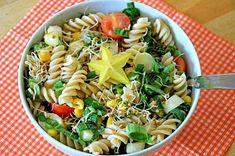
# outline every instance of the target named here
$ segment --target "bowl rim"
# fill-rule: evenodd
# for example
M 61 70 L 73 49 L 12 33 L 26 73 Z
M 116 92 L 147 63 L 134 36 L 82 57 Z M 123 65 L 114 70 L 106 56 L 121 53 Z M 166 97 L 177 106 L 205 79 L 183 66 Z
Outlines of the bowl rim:
M 32 44 L 33 40 L 38 33 L 41 28 L 46 26 L 48 22 L 57 17 L 64 12 L 73 8 L 75 8 L 79 6 L 79 5 L 91 3 L 107 2 L 109 0 L 89 0 L 91 1 L 87 1 L 76 3 L 71 6 L 65 8 L 55 14 L 51 16 L 39 27 L 37 29 L 33 34 L 24 49 L 24 51 L 21 57 L 21 58 L 18 70 L 18 87 L 19 89 L 21 102 L 23 106 L 24 110 L 28 116 L 31 122 L 37 130 L 48 142 L 59 150 L 68 154 L 72 153 L 77 154 L 91 156 L 92 154 L 77 150 L 66 145 L 65 145 L 52 137 L 43 130 L 43 129 L 38 123 L 36 119 L 33 115 L 26 100 L 24 85 L 24 79 L 23 75 L 25 67 L 24 66 L 25 58 L 28 51 Z M 188 122 L 196 108 L 199 99 L 200 93 L 200 89 L 196 89 L 198 90 L 195 90 L 195 98 L 191 106 L 190 110 L 185 119 L 175 131 L 170 135 L 162 141 L 140 151 L 134 153 L 128 154 L 122 154 L 125 155 L 141 155 L 148 152 L 159 149 L 171 141 L 182 130 Z M 162 15 L 160 16 L 165 16 L 165 18 L 175 24 L 175 26 L 179 28 L 187 39 L 189 40 L 190 44 L 190 45 L 193 49 L 193 52 L 197 55 L 194 59 L 197 65 L 197 71 L 196 75 L 199 76 L 201 75 L 201 68 L 198 56 L 194 47 L 190 39 L 186 33 L 184 32 L 182 28 L 169 17 L 157 9 L 153 8 L 152 7 L 145 4 L 139 2 L 135 2 L 135 4 L 137 4 L 143 7 L 159 11 Z M 114 2 L 131 2 L 128 0 L 111 0 Z

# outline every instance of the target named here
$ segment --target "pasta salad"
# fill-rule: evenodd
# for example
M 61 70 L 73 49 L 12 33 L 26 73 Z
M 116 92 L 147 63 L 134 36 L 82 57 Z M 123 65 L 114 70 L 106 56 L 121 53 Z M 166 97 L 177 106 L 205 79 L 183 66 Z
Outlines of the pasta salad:
M 187 82 L 188 77 L 186 63 L 184 59 L 183 54 L 176 46 L 170 28 L 163 19 L 157 18 L 153 22 L 147 17 L 141 16 L 139 9 L 135 7 L 134 3 L 130 2 L 122 12 L 116 12 L 107 14 L 100 12 L 95 13 L 81 14 L 74 19 L 70 19 L 62 25 L 53 25 L 45 29 L 45 33 L 42 40 L 33 45 L 26 57 L 25 64 L 25 92 L 30 109 L 40 125 L 48 134 L 64 144 L 75 149 L 99 155 L 102 154 L 124 154 L 133 153 L 144 149 L 163 140 L 176 130 L 179 125 L 183 122 L 189 111 L 191 106 L 191 88 L 188 87 Z

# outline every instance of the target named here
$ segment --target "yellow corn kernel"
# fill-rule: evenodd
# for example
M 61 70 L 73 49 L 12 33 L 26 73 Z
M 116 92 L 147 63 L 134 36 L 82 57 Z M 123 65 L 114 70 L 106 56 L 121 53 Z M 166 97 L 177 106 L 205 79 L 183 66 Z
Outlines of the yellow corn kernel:
M 74 111 L 74 113 L 77 118 L 81 118 L 83 114 L 83 109 L 75 108 Z
M 192 101 L 192 100 L 190 96 L 184 96 L 183 99 L 186 103 L 191 103 Z
M 43 62 L 49 61 L 51 57 L 51 53 L 48 51 L 41 51 L 43 52 L 39 52 L 39 55 L 38 53 L 40 61 Z
M 72 34 L 72 38 L 75 40 L 78 40 L 79 38 L 80 33 L 78 32 Z
M 113 122 L 113 117 L 111 116 L 110 115 L 107 121 L 106 126 L 111 125 Z
M 82 109 L 84 109 L 84 101 L 81 99 L 77 98 L 73 100 L 73 104 L 75 108 Z
M 117 103 L 116 104 L 116 100 L 110 100 L 106 103 L 107 107 L 115 107 Z
M 55 137 L 58 133 L 59 132 L 53 129 L 48 129 L 47 132 L 50 136 Z

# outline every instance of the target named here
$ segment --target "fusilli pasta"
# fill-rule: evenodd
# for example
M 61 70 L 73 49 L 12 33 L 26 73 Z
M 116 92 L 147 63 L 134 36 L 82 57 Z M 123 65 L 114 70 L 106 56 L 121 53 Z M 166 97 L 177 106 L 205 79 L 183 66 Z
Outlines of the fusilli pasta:
M 45 86 L 50 87 L 52 87 L 54 83 L 58 80 L 59 80 L 61 72 L 62 72 L 61 68 L 64 61 L 65 55 L 66 54 L 65 47 L 61 45 L 62 46 L 58 46 L 53 49 L 51 59 L 50 59 L 51 61 L 49 65 L 49 69 L 48 72 L 49 74 L 48 79 L 45 84 Z
M 109 152 L 109 148 L 111 147 L 111 143 L 106 139 L 102 139 L 100 140 L 92 142 L 89 146 L 88 146 L 83 149 L 84 151 L 88 151 L 93 154 L 97 155 L 101 155 Z
M 179 123 L 181 123 L 181 121 L 177 119 L 168 119 L 164 122 L 149 134 L 153 135 L 152 139 L 157 142 L 159 142 L 163 140 L 166 136 L 170 135 L 173 131 L 174 130 L 177 128 L 176 124 Z
M 74 32 L 78 32 L 82 29 L 86 28 L 90 28 L 94 27 L 98 25 L 99 22 L 100 24 L 101 18 L 104 14 L 102 13 L 97 13 L 95 14 L 91 13 L 88 15 L 84 15 L 80 18 L 70 19 L 69 22 L 64 24 L 64 28 L 62 28 L 66 31 Z
M 153 25 L 154 25 L 153 30 L 154 35 L 156 35 L 161 41 L 164 45 L 174 45 L 174 42 L 173 37 L 171 33 L 170 29 L 165 22 L 161 19 L 156 19 Z
M 86 76 L 84 76 L 88 73 L 87 72 L 83 70 L 77 70 L 72 76 L 69 80 L 67 84 L 65 86 L 64 90 L 63 90 L 61 95 L 59 97 L 59 104 L 65 104 L 63 103 L 71 104 L 73 101 L 73 97 L 76 96 L 77 96 L 77 91 L 81 89 L 80 85 L 83 84 L 85 79 L 86 79 Z
M 148 17 L 142 17 L 138 19 L 136 23 L 132 26 L 132 28 L 129 33 L 129 37 L 125 39 L 124 38 L 124 43 L 122 45 L 123 47 L 128 48 L 132 46 L 137 43 L 139 43 L 140 39 L 145 35 L 148 30 L 147 28 L 150 26 L 150 22 L 148 21 Z

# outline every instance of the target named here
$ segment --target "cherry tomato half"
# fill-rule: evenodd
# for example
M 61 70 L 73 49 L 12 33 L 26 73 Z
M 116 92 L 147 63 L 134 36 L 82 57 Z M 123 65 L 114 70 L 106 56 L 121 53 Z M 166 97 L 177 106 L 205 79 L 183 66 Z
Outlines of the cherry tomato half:
M 51 103 L 50 105 L 51 107 L 51 111 L 59 116 L 63 118 L 69 116 L 74 110 L 74 108 L 72 108 L 66 105 L 60 105 L 55 103 Z
M 186 72 L 186 68 L 187 68 L 185 60 L 181 57 L 178 57 L 175 59 L 176 67 L 178 70 Z
M 123 37 L 121 36 L 120 36 L 114 33 L 115 28 L 119 28 L 123 29 L 128 28 L 129 24 L 130 26 L 130 21 L 129 17 L 125 14 L 120 12 L 116 13 L 112 13 L 108 15 L 103 16 L 102 18 L 101 25 L 102 31 L 103 31 L 105 35 L 114 39 L 120 39 Z

